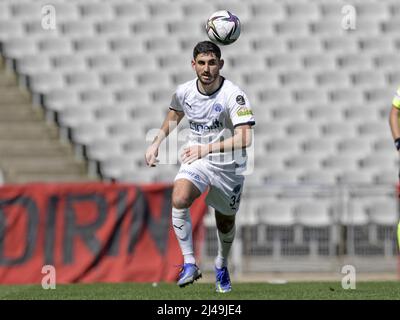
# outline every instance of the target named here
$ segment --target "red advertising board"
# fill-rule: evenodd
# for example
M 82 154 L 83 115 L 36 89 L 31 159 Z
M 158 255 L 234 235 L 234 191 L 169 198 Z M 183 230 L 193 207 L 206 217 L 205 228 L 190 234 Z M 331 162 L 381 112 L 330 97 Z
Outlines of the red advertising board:
M 146 282 L 175 281 L 179 271 L 178 265 L 182 263 L 182 255 L 171 224 L 171 197 L 172 189 L 170 185 L 142 185 L 93 183 L 75 184 L 33 184 L 4 186 L 0 188 L 0 284 L 40 283 L 44 275 L 42 271 L 43 265 L 55 266 L 57 283 L 90 282 Z M 198 254 L 202 236 L 202 219 L 207 209 L 203 195 L 191 207 L 192 224 L 196 253 Z

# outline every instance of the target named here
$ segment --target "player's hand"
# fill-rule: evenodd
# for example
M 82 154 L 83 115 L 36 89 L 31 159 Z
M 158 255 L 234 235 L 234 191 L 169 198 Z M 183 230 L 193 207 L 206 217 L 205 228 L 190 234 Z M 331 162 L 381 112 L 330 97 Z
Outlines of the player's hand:
M 190 164 L 196 160 L 202 158 L 208 154 L 209 152 L 209 146 L 207 145 L 194 145 L 184 149 L 182 155 L 181 153 L 182 162 Z
M 157 146 L 153 144 L 149 146 L 146 152 L 145 157 L 146 164 L 151 167 L 155 167 L 155 166 L 158 161 L 157 162 L 158 150 L 158 146 Z

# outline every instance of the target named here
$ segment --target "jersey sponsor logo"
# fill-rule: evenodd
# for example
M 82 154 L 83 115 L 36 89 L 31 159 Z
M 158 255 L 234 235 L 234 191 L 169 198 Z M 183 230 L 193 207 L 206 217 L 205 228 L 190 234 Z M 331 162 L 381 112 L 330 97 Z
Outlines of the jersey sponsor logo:
M 214 111 L 218 112 L 219 114 L 222 110 L 222 105 L 218 103 L 213 106 Z
M 185 102 L 186 105 L 191 109 L 192 109 L 192 107 L 189 103 Z
M 236 98 L 236 102 L 240 105 L 245 105 L 245 100 L 243 96 L 242 95 L 238 95 Z
M 252 110 L 244 107 L 240 108 L 237 112 L 237 114 L 239 117 L 244 116 L 249 116 L 253 115 L 253 114 Z
M 197 123 L 191 121 L 189 122 L 190 126 L 190 129 L 200 133 L 205 132 L 209 132 L 223 127 L 223 124 L 218 119 L 214 119 L 211 125 L 205 125 Z

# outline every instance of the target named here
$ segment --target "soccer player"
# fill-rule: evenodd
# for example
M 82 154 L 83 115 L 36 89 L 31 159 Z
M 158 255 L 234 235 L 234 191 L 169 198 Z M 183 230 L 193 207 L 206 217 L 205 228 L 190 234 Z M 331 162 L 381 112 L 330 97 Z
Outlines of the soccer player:
M 398 152 L 400 152 L 400 126 L 399 122 L 400 108 L 400 89 L 399 87 L 392 101 L 392 106 L 391 111 L 389 117 L 389 122 L 391 131 L 395 146 Z M 400 249 L 400 221 L 397 227 L 397 238 L 399 247 Z M 399 180 L 400 178 L 400 172 L 399 174 Z
M 194 48 L 192 66 L 198 77 L 179 86 L 172 97 L 169 111 L 157 136 L 147 150 L 145 155 L 147 166 L 155 166 L 160 144 L 184 117 L 188 118 L 190 130 L 189 141 L 181 155 L 182 164 L 174 182 L 172 197 L 172 222 L 184 259 L 184 263 L 177 284 L 181 287 L 190 284 L 201 277 L 201 272 L 196 263 L 193 249 L 191 220 L 189 209 L 194 200 L 209 188 L 206 203 L 215 209 L 218 241 L 218 254 L 215 260 L 216 286 L 216 292 L 231 292 L 231 283 L 227 266 L 228 257 L 235 235 L 235 215 L 239 207 L 240 198 L 243 187 L 244 177 L 239 171 L 246 166 L 246 155 L 243 161 L 238 161 L 238 155 L 245 155 L 245 148 L 252 144 L 252 132 L 251 128 L 255 122 L 249 102 L 244 92 L 238 87 L 220 75 L 220 71 L 224 64 L 219 46 L 209 41 L 198 42 Z M 174 126 L 170 127 L 170 122 L 175 122 Z

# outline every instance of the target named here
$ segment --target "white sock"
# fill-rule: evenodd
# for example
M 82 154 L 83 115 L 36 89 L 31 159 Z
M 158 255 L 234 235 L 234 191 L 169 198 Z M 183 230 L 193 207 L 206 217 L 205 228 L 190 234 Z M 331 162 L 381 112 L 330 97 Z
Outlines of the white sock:
M 182 252 L 184 259 L 184 263 L 191 263 L 195 264 L 195 260 L 193 247 L 192 236 L 192 227 L 190 214 L 188 208 L 184 209 L 180 209 L 172 208 L 172 222 L 174 230 Z
M 231 230 L 227 233 L 223 233 L 218 230 L 217 229 L 218 245 L 218 254 L 215 260 L 215 265 L 219 270 L 223 267 L 227 266 L 228 260 L 228 256 L 235 236 L 236 226 L 234 225 Z

